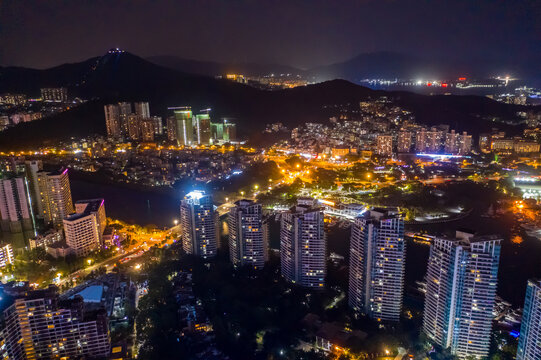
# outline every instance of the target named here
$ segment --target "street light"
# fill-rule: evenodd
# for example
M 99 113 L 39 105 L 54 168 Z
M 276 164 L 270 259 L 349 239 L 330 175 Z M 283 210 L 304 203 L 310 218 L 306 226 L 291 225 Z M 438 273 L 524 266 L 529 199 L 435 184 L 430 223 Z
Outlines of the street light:
M 175 227 L 178 223 L 178 221 L 176 218 L 174 221 L 174 222 Z
M 89 259 L 87 261 L 88 265 L 91 265 L 92 261 L 93 260 Z
M 254 189 L 257 190 L 258 190 L 259 186 L 256 184 L 255 186 L 254 184 Z
M 240 192 L 241 196 L 244 196 L 244 193 L 246 192 L 242 191 Z

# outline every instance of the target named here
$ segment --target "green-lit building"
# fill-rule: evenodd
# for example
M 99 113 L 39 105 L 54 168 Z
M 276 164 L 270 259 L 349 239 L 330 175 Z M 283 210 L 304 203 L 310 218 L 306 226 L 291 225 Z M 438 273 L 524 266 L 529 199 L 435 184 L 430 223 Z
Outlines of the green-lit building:
M 201 111 L 201 113 L 195 116 L 195 139 L 198 144 L 207 145 L 211 143 L 211 128 L 210 109 L 206 109 Z
M 229 119 L 222 118 L 220 122 L 215 123 L 211 123 L 211 130 L 212 142 L 216 144 L 217 143 L 233 142 L 237 140 L 236 135 L 236 124 Z
M 175 137 L 178 144 L 187 146 L 192 145 L 194 141 L 193 122 L 193 116 L 192 112 L 191 107 L 174 107 L 168 109 L 173 110 L 174 116 L 174 123 Z M 169 137 L 172 138 L 172 136 Z

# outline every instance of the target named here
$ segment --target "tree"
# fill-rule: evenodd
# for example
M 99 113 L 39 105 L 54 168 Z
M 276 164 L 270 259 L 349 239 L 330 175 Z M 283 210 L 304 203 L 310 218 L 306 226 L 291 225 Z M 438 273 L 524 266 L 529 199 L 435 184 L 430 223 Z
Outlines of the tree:
M 314 176 L 316 180 L 316 185 L 322 188 L 326 189 L 331 188 L 335 186 L 335 182 L 337 177 L 337 173 L 334 171 L 321 168 L 317 168 L 315 172 Z
M 297 168 L 297 166 L 298 164 L 300 168 L 301 167 L 304 165 L 304 160 L 299 156 L 297 154 L 286 159 L 285 162 L 290 168 Z

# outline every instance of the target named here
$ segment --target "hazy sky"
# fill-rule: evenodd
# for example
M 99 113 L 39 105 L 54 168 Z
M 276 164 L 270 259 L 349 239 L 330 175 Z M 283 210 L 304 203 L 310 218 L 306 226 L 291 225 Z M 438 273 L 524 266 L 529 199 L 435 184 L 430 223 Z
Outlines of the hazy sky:
M 119 47 L 141 56 L 172 55 L 200 60 L 279 63 L 307 67 L 344 60 L 361 53 L 385 50 L 421 55 L 477 58 L 538 56 L 541 51 L 541 0 L 504 0 L 496 1 L 474 0 L 275 0 L 177 0 L 173 1 L 129 0 L 63 0 L 0 0 L 0 64 L 43 68 L 104 54 L 110 47 Z

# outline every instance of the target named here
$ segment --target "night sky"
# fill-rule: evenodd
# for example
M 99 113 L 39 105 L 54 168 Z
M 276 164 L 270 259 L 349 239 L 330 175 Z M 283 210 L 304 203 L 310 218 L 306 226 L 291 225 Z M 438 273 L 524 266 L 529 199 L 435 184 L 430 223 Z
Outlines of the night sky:
M 200 60 L 247 62 L 278 63 L 305 68 L 345 60 L 360 53 L 386 50 L 424 56 L 481 59 L 499 57 L 505 58 L 538 56 L 541 51 L 541 0 L 509 0 L 492 1 L 478 0 L 427 0 L 423 1 L 403 0 L 332 0 L 186 0 L 164 1 L 134 0 L 130 1 L 92 0 L 46 1 L 0 0 L 0 64 L 43 68 L 84 59 L 102 54 L 111 47 L 119 47 L 141 56 L 170 55 Z

